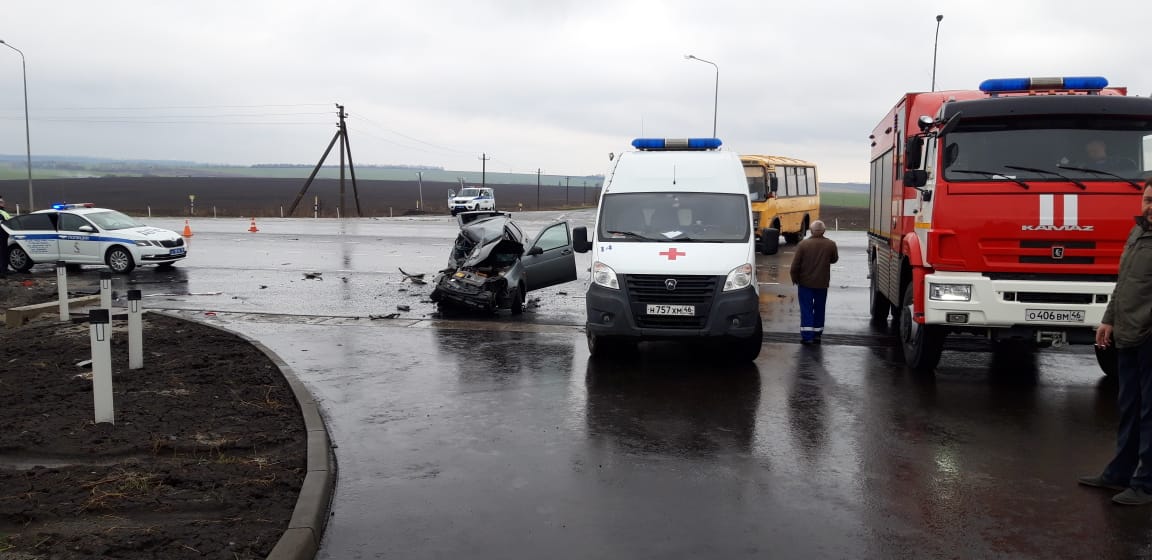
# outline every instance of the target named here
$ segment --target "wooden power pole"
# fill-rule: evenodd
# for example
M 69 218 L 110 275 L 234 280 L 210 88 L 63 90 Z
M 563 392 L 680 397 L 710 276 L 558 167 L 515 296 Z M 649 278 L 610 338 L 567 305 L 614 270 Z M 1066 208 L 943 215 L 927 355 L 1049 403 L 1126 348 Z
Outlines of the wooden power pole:
M 345 152 L 347 155 L 347 162 L 351 177 L 354 198 L 356 205 L 357 216 L 362 217 L 361 207 L 358 195 L 358 190 L 356 181 L 352 156 L 345 120 L 347 116 L 342 105 L 336 104 L 338 111 L 338 129 L 330 143 L 288 210 L 288 215 L 292 216 L 300 202 L 318 173 L 333 147 L 339 140 L 340 144 L 340 169 L 339 208 L 343 213 L 345 198 Z

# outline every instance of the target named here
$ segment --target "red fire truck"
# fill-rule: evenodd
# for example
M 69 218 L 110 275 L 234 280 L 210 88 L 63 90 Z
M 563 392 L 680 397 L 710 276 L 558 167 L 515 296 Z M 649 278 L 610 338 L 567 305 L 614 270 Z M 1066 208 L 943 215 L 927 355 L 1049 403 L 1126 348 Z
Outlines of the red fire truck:
M 1024 341 L 1030 348 L 1092 343 L 1114 285 L 1123 244 L 1138 212 L 1143 179 L 1152 175 L 1152 98 L 1128 97 L 1126 88 L 1112 87 L 1101 77 L 986 79 L 977 91 L 942 91 L 905 94 L 872 132 L 869 249 L 872 318 L 886 321 L 890 312 L 898 322 L 905 361 L 913 368 L 930 371 L 938 364 L 946 335 L 966 332 L 998 341 Z M 1099 365 L 1110 375 L 1115 369 L 1114 356 L 1098 352 Z

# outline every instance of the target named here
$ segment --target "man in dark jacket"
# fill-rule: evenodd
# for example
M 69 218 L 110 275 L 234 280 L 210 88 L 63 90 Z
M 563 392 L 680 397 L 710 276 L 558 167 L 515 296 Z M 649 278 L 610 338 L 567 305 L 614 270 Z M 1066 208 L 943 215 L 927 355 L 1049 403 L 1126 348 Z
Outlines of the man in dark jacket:
M 1142 211 L 1129 235 L 1121 257 L 1117 281 L 1096 336 L 1096 345 L 1104 347 L 1114 344 L 1118 355 L 1118 403 L 1120 422 L 1115 456 L 1099 476 L 1080 477 L 1079 482 L 1085 485 L 1123 491 L 1112 498 L 1113 502 L 1124 505 L 1152 505 L 1152 310 L 1152 195 L 1152 179 L 1144 184 Z
M 791 264 L 790 273 L 793 284 L 798 285 L 798 296 L 801 314 L 801 343 L 805 345 L 819 344 L 823 330 L 828 287 L 830 283 L 830 266 L 838 261 L 837 243 L 824 237 L 827 226 L 820 220 L 811 223 L 811 237 L 802 241 L 798 246 Z
M 5 202 L 1 194 L 0 196 L 0 278 L 6 277 L 9 267 L 8 245 L 9 241 L 9 237 L 8 232 L 1 225 L 12 217 L 6 210 Z

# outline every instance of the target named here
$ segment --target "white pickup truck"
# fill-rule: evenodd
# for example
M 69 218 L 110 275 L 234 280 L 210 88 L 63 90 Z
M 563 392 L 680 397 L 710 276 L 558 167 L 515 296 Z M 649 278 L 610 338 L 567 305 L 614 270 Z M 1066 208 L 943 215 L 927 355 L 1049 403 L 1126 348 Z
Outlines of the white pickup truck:
M 495 204 L 494 189 L 490 188 L 466 187 L 456 194 L 449 197 L 448 204 L 448 209 L 453 216 L 460 212 L 471 211 L 494 211 L 496 208 Z

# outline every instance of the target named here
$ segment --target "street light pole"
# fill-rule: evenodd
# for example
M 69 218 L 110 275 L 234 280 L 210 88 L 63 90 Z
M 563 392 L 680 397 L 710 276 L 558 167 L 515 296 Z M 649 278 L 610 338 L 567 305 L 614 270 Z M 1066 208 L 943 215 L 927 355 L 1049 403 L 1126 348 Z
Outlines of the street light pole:
M 932 86 L 931 91 L 935 92 L 936 72 L 937 52 L 940 23 L 944 16 L 940 14 L 935 17 L 937 23 L 934 44 L 934 48 L 932 72 Z
M 418 171 L 418 178 L 419 198 L 418 209 L 424 210 L 424 207 L 422 193 L 422 171 Z
M 25 114 L 26 134 L 27 175 L 28 177 L 28 212 L 34 211 L 34 206 L 32 180 L 32 172 L 30 152 L 30 136 L 29 117 L 27 88 L 26 65 L 25 57 L 23 52 L 0 38 L 0 43 L 15 51 L 20 54 L 22 62 L 24 103 Z
M 718 66 L 713 62 L 699 58 L 690 54 L 685 55 L 685 59 L 696 60 L 712 65 L 715 69 L 716 74 L 715 81 L 714 106 L 714 123 L 712 137 L 715 138 L 716 134 L 717 112 L 718 108 L 718 95 L 719 73 Z

